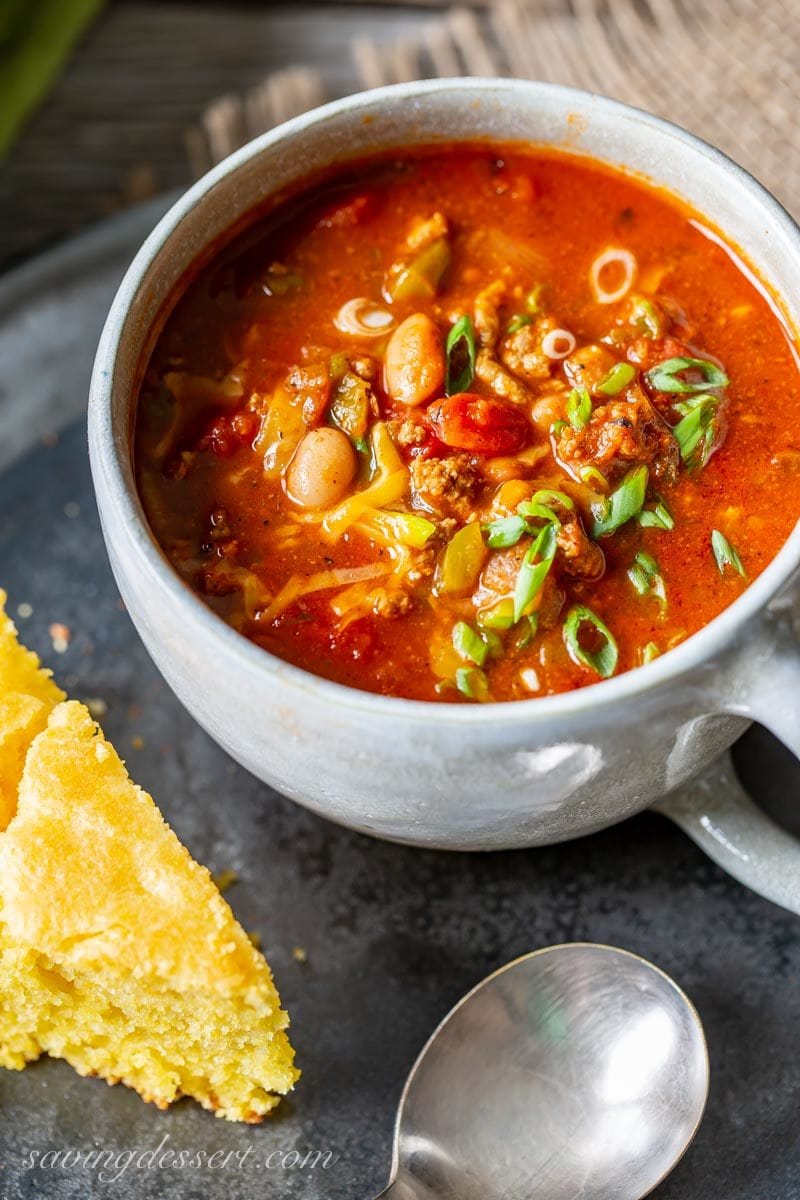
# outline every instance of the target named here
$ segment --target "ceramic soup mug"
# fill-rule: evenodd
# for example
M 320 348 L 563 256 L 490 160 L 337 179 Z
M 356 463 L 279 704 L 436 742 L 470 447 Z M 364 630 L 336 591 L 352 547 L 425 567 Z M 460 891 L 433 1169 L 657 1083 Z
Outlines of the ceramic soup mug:
M 177 696 L 212 737 L 251 772 L 325 817 L 369 834 L 421 846 L 478 850 L 533 846 L 589 833 L 638 812 L 698 775 L 741 734 L 750 718 L 760 721 L 800 755 L 800 653 L 797 642 L 800 529 L 740 598 L 699 633 L 647 666 L 568 694 L 481 706 L 434 704 L 368 694 L 311 675 L 263 651 L 230 628 L 181 582 L 153 539 L 138 498 L 132 466 L 133 405 L 142 365 L 187 269 L 264 198 L 322 167 L 388 147 L 448 140 L 519 140 L 561 146 L 634 171 L 681 196 L 741 248 L 741 267 L 763 280 L 788 328 L 800 328 L 800 229 L 762 187 L 721 153 L 666 122 L 606 99 L 565 88 L 517 80 L 454 79 L 404 84 L 343 99 L 284 124 L 242 148 L 190 189 L 165 216 L 137 255 L 116 296 L 100 342 L 91 389 L 89 428 L 93 475 L 107 547 L 122 596 L 148 650 Z M 718 860 L 757 890 L 790 907 L 800 908 L 800 857 L 793 842 L 751 807 L 731 775 L 713 813 L 706 806 L 713 789 L 697 786 L 661 802 Z

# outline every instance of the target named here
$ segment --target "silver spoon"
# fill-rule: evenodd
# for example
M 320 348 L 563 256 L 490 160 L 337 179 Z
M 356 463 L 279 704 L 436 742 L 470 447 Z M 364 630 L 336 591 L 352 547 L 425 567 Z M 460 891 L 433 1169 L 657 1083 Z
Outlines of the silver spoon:
M 540 950 L 506 965 L 479 984 L 444 1018 L 415 1063 L 401 1097 L 395 1130 L 392 1181 L 381 1197 L 393 1200 L 640 1200 L 662 1181 L 685 1152 L 699 1127 L 708 1094 L 709 1064 L 701 1022 L 691 1002 L 666 974 L 633 953 L 595 944 L 569 944 Z

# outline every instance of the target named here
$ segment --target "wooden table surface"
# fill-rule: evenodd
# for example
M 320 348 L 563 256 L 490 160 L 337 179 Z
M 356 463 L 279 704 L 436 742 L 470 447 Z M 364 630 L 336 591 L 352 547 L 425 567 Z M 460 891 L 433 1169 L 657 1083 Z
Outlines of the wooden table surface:
M 186 132 L 210 102 L 226 92 L 247 90 L 274 69 L 294 64 L 318 65 L 332 96 L 354 90 L 355 76 L 350 49 L 353 38 L 365 35 L 383 44 L 413 34 L 423 21 L 436 19 L 436 3 L 374 4 L 239 3 L 112 0 L 77 48 L 43 104 L 30 120 L 0 169 L 0 271 L 132 202 L 158 191 L 186 185 L 192 177 L 185 145 Z

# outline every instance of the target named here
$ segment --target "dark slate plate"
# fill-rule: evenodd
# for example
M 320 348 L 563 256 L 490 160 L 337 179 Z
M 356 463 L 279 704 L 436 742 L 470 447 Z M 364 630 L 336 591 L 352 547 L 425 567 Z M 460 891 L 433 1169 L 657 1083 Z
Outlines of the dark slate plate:
M 21 1074 L 0 1071 L 0 1196 L 2 1200 L 123 1198 L 133 1200 L 353 1199 L 375 1195 L 387 1179 L 394 1109 L 407 1072 L 434 1025 L 466 990 L 497 966 L 536 947 L 569 940 L 596 940 L 626 947 L 656 961 L 689 991 L 705 1022 L 713 1064 L 708 1112 L 694 1147 L 657 1195 L 660 1200 L 800 1200 L 797 1093 L 800 1082 L 800 921 L 746 891 L 715 868 L 673 826 L 649 814 L 588 839 L 534 851 L 484 855 L 439 854 L 374 842 L 313 817 L 251 778 L 225 756 L 181 709 L 149 661 L 120 603 L 107 565 L 91 493 L 83 426 L 78 424 L 51 447 L 41 446 L 0 475 L 0 581 L 9 590 L 12 616 L 21 602 L 33 605 L 33 616 L 18 620 L 25 641 L 39 651 L 74 697 L 107 701 L 106 730 L 192 852 L 215 871 L 234 869 L 241 879 L 227 895 L 246 928 L 259 931 L 293 1022 L 293 1036 L 304 1075 L 292 1098 L 262 1127 L 237 1127 L 217 1120 L 187 1101 L 162 1114 L 123 1088 L 78 1078 L 63 1062 L 42 1061 Z M 739 770 L 772 812 L 779 814 L 800 791 L 800 770 L 763 732 L 751 730 L 738 749 Z M 154 1166 L 159 1147 L 192 1156 L 223 1151 L 213 1166 Z M 56 620 L 73 630 L 69 650 L 54 655 L 47 627 Z M 293 1165 L 291 1150 L 330 1152 L 329 1166 Z M 61 373 L 58 389 L 78 395 L 82 382 Z M 127 255 L 130 223 L 120 227 L 119 256 Z M 104 1154 L 105 1170 L 85 1162 L 91 1151 Z M 94 310 L 87 320 L 87 341 L 96 335 Z M 304 964 L 292 957 L 298 945 L 308 953 Z M 7 417 L 0 406 L 0 440 Z

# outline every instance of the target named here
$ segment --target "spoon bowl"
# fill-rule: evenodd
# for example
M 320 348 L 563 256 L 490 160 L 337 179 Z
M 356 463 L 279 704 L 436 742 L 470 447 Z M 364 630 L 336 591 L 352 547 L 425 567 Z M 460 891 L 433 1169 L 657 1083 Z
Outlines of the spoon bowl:
M 702 1024 L 691 1002 L 666 974 L 633 953 L 595 944 L 571 944 L 538 950 L 501 968 L 472 990 L 445 1018 L 419 1056 L 402 1094 L 396 1124 L 392 1181 L 382 1196 L 389 1200 L 553 1200 L 642 1200 L 670 1171 L 689 1146 L 699 1126 L 708 1094 L 709 1064 Z

